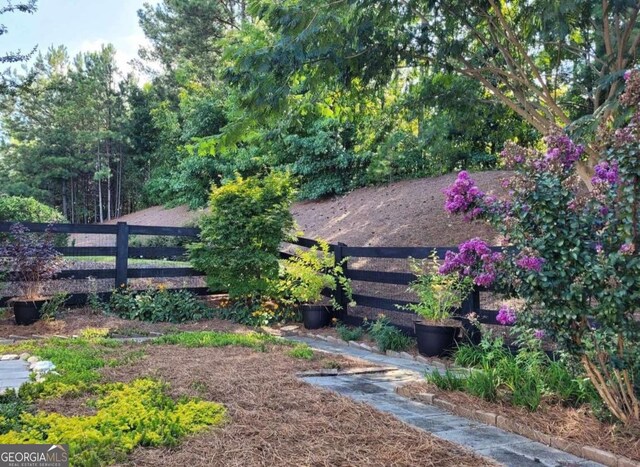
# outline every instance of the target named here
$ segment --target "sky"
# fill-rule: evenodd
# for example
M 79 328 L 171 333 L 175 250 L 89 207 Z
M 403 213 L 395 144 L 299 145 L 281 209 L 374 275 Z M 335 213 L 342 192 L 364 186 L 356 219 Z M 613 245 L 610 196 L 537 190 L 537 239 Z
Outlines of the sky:
M 30 50 L 37 45 L 39 51 L 44 53 L 52 45 L 66 45 L 71 57 L 80 52 L 94 51 L 99 50 L 102 44 L 110 43 L 114 45 L 117 51 L 116 59 L 120 70 L 126 73 L 132 69 L 127 62 L 136 57 L 138 48 L 147 43 L 138 23 L 137 10 L 143 6 L 144 0 L 38 0 L 38 11 L 32 15 L 20 13 L 11 13 L 0 16 L 0 22 L 7 27 L 8 33 L 0 37 L 0 54 L 20 49 L 23 53 Z M 4 5 L 7 0 L 0 0 L 0 5 Z M 158 3 L 153 0 L 146 0 L 150 3 Z

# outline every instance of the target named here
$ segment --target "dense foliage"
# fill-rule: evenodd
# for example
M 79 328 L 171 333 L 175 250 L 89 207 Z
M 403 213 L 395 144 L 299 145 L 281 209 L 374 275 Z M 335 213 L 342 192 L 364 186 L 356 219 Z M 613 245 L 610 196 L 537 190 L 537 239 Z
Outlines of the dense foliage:
M 0 196 L 0 221 L 28 222 L 45 223 L 61 223 L 66 222 L 65 217 L 57 210 L 30 197 L 8 196 Z
M 540 341 L 530 337 L 528 341 L 517 355 L 512 354 L 504 345 L 503 339 L 495 339 L 485 336 L 479 346 L 463 346 L 456 351 L 455 360 L 456 364 L 475 369 L 468 373 L 457 373 L 448 369 L 442 374 L 437 370 L 426 377 L 428 381 L 445 390 L 462 390 L 491 402 L 505 402 L 515 406 L 521 406 L 533 412 L 543 403 L 559 403 L 569 406 L 579 406 L 585 403 L 598 402 L 597 394 L 588 380 L 576 378 L 572 370 L 565 361 L 552 360 L 542 351 Z
M 546 139 L 547 149 L 544 153 L 509 144 L 503 152 L 505 162 L 517 172 L 509 182 L 510 198 L 507 202 L 482 193 L 463 172 L 448 192 L 447 210 L 470 217 L 488 219 L 515 248 L 504 255 L 504 266 L 509 272 L 505 277 L 508 287 L 526 301 L 518 322 L 545 334 L 578 359 L 604 402 L 615 417 L 625 422 L 636 423 L 640 420 L 640 325 L 635 316 L 640 295 L 640 258 L 637 250 L 640 240 L 640 183 L 640 167 L 638 155 L 640 136 L 640 71 L 626 73 L 627 87 L 619 102 L 628 109 L 627 118 L 620 127 L 603 127 L 599 133 L 598 145 L 602 159 L 595 167 L 591 191 L 582 190 L 574 168 L 584 153 L 584 148 L 565 136 L 551 136 Z
M 293 218 L 289 210 L 295 192 L 289 175 L 273 172 L 262 177 L 241 178 L 213 190 L 210 201 L 210 211 L 200 219 L 200 242 L 189 245 L 190 256 L 193 267 L 206 273 L 208 286 L 214 290 L 227 290 L 232 299 L 243 299 L 248 303 L 259 301 L 261 296 L 268 296 L 278 281 L 279 269 L 279 248 L 282 242 L 291 235 L 293 228 Z
M 8 272 L 15 275 L 19 289 L 19 298 L 32 299 L 42 298 L 42 292 L 43 282 L 54 277 L 62 268 L 62 256 L 54 249 L 54 236 L 49 231 L 43 235 L 30 233 L 23 225 L 18 223 L 11 226 L 9 237 L 4 239 L 0 245 L 0 271 Z
M 193 294 L 185 290 L 170 290 L 160 285 L 159 288 L 142 291 L 124 288 L 115 291 L 111 296 L 106 310 L 126 319 L 153 322 L 164 322 L 179 323 L 187 321 L 195 321 L 209 317 L 213 314 L 213 310 L 208 307 Z

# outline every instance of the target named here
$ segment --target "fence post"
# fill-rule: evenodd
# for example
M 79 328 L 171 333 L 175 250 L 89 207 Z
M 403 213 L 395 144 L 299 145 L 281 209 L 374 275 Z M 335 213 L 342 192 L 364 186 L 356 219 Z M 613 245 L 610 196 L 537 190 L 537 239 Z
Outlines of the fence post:
M 348 296 L 341 284 L 338 284 L 335 293 L 335 299 L 341 309 L 336 312 L 338 319 L 344 320 L 344 318 L 347 314 L 348 310 L 349 300 Z M 347 246 L 346 244 L 339 242 L 334 247 L 334 252 L 335 264 L 337 265 L 344 261 L 342 265 L 344 275 L 347 276 L 348 272 L 348 265 L 343 252 L 343 248 Z
M 480 301 L 479 290 L 475 287 L 472 292 L 466 297 L 462 304 L 461 315 L 464 316 L 472 312 L 478 313 L 480 309 Z
M 126 222 L 118 222 L 117 225 L 116 250 L 116 272 L 115 285 L 116 289 L 127 285 L 128 255 L 128 245 L 129 227 Z

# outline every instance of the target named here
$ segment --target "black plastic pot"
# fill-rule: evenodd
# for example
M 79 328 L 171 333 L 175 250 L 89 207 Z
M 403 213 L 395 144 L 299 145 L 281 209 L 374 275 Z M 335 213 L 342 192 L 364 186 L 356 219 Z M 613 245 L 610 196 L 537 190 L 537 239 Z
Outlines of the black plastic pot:
M 472 323 L 468 318 L 462 317 L 453 317 L 453 319 L 461 322 L 462 328 L 462 332 L 455 339 L 457 344 L 460 345 L 464 344 L 479 345 L 481 341 L 482 334 L 480 329 Z
M 29 325 L 37 321 L 41 318 L 41 308 L 47 301 L 46 299 L 32 300 L 23 300 L 15 299 L 10 302 L 14 313 L 16 325 Z
M 430 357 L 443 356 L 450 354 L 453 350 L 455 346 L 455 338 L 461 327 L 433 325 L 427 324 L 421 321 L 415 321 L 414 325 L 417 341 L 418 350 L 420 354 Z
M 329 324 L 332 312 L 332 308 L 324 305 L 300 305 L 299 309 L 302 315 L 303 322 L 305 329 L 318 329 L 326 326 Z

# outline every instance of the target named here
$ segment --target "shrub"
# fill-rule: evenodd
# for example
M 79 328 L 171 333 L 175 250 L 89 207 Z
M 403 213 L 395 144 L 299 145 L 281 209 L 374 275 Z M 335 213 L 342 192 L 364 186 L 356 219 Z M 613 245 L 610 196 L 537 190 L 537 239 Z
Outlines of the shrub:
M 207 428 L 224 422 L 227 413 L 222 405 L 204 401 L 192 400 L 173 401 L 166 393 L 166 387 L 161 383 L 147 379 L 140 379 L 128 384 L 113 384 L 102 390 L 102 394 L 95 403 L 96 415 L 80 416 L 67 416 L 56 413 L 40 412 L 34 415 L 24 412 L 20 415 L 18 426 L 0 435 L 0 443 L 12 444 L 68 443 L 70 450 L 70 461 L 72 465 L 104 465 L 123 460 L 125 455 L 138 446 L 175 446 L 184 435 L 199 432 Z
M 322 298 L 322 292 L 326 289 L 334 293 L 340 286 L 350 301 L 352 293 L 349 280 L 344 276 L 343 265 L 347 259 L 343 260 L 340 264 L 336 264 L 334 255 L 330 251 L 329 244 L 323 240 L 317 240 L 317 244 L 306 250 L 297 248 L 292 256 L 282 262 L 278 296 L 279 300 L 288 305 L 309 304 L 319 302 Z M 332 297 L 331 304 L 337 309 L 341 309 L 341 305 Z
M 391 324 L 386 316 L 380 315 L 377 320 L 367 325 L 367 331 L 376 343 L 381 352 L 385 352 L 386 350 L 399 351 L 403 351 L 410 347 L 414 343 L 414 339 L 409 337 L 404 334 L 397 328 Z
M 61 255 L 54 249 L 52 233 L 46 231 L 44 235 L 32 235 L 23 225 L 18 223 L 11 226 L 9 238 L 5 239 L 0 248 L 0 270 L 9 271 L 18 276 L 19 296 L 29 299 L 41 298 L 41 294 L 44 281 L 52 278 L 61 270 L 62 262 Z
M 287 174 L 274 172 L 264 177 L 238 178 L 234 181 L 213 190 L 210 199 L 210 213 L 203 216 L 200 222 L 201 231 L 200 241 L 190 245 L 190 259 L 194 267 L 206 274 L 209 287 L 216 290 L 228 290 L 231 299 L 241 299 L 249 303 L 269 294 L 277 284 L 279 269 L 279 247 L 293 229 L 293 218 L 289 210 L 294 194 L 291 179 Z
M 215 312 L 199 300 L 197 296 L 185 290 L 169 290 L 163 287 L 155 289 L 140 291 L 124 288 L 119 289 L 112 294 L 108 306 L 108 311 L 126 319 L 153 322 L 165 322 L 178 323 L 187 321 L 198 320 L 212 316 Z
M 460 305 L 473 289 L 473 284 L 471 278 L 452 273 L 444 274 L 439 272 L 440 265 L 435 254 L 427 261 L 419 262 L 415 260 L 411 262 L 411 268 L 418 278 L 410 284 L 409 289 L 417 295 L 418 303 L 404 306 L 404 308 L 414 312 L 429 322 L 443 322 L 451 318 L 453 310 Z
M 54 296 L 43 305 L 40 312 L 42 318 L 48 320 L 55 320 L 61 308 L 62 308 L 69 296 L 68 292 L 59 292 L 54 294 Z
M 337 333 L 342 340 L 347 341 L 356 341 L 362 338 L 365 330 L 361 327 L 351 327 L 347 326 L 342 323 L 338 323 L 335 328 Z
M 57 210 L 42 203 L 30 197 L 8 196 L 0 196 L 0 222 L 24 222 L 47 223 L 66 223 L 67 221 L 63 215 Z
M 510 201 L 502 201 L 483 194 L 463 172 L 447 194 L 446 209 L 469 218 L 481 218 L 489 221 L 516 248 L 508 253 L 509 286 L 526 302 L 518 321 L 532 330 L 540 330 L 581 363 L 584 371 L 615 418 L 628 424 L 640 422 L 640 400 L 638 388 L 640 377 L 640 323 L 635 319 L 640 293 L 640 206 L 638 143 L 640 139 L 640 71 L 634 70 L 625 74 L 626 86 L 619 103 L 628 110 L 619 127 L 603 127 L 597 136 L 600 160 L 595 166 L 590 190 L 583 190 L 575 166 L 584 156 L 584 148 L 562 134 L 546 137 L 547 150 L 543 153 L 508 144 L 502 154 L 505 165 L 517 172 L 508 183 L 511 194 Z

